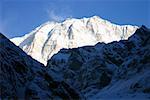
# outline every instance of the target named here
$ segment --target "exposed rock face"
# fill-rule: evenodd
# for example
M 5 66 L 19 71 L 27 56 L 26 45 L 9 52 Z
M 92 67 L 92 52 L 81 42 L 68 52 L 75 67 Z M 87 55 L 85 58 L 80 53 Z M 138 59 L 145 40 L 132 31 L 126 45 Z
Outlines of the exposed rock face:
M 62 49 L 56 54 L 48 61 L 48 66 L 49 68 L 54 70 L 62 76 L 67 83 L 71 85 L 75 88 L 80 91 L 88 98 L 94 99 L 98 99 L 110 97 L 115 98 L 137 98 L 139 99 L 150 98 L 150 63 L 150 30 L 148 29 L 144 26 L 141 27 L 141 28 L 136 31 L 134 35 L 133 35 L 127 40 L 122 40 L 118 42 L 114 42 L 106 44 L 104 43 L 99 43 L 94 46 L 87 46 L 78 48 L 70 49 Z M 96 95 L 94 94 L 99 93 Z
M 93 45 L 97 44 L 99 42 L 103 42 L 108 43 L 113 41 L 117 41 L 126 39 L 133 34 L 138 27 L 137 26 L 125 25 L 119 26 L 121 25 L 116 25 L 112 23 L 97 16 L 95 16 L 90 18 L 76 19 L 68 19 L 63 22 L 59 23 L 55 22 L 48 22 L 40 26 L 34 30 L 30 33 L 25 35 L 25 36 L 12 39 L 10 40 L 12 41 L 21 48 L 28 54 L 32 56 L 33 58 L 46 65 L 48 59 L 49 59 L 62 48 L 75 48 L 84 46 Z
M 61 77 L 51 70 L 50 69 L 46 69 L 43 64 L 40 63 L 33 59 L 24 52 L 18 47 L 16 46 L 12 43 L 4 36 L 0 33 L 0 98 L 3 99 L 50 99 L 81 99 L 81 95 L 78 92 L 65 82 L 63 81 Z

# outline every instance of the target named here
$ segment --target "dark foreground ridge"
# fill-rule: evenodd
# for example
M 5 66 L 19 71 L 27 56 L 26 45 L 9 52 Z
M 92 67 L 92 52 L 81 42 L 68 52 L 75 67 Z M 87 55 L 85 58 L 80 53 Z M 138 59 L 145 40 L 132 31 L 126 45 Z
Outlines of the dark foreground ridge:
M 55 78 L 57 74 L 56 74 L 52 71 L 48 69 L 42 64 L 33 59 L 29 56 L 23 51 L 18 47 L 16 46 L 3 35 L 0 32 L 0 99 L 27 99 L 25 100 L 32 99 L 69 99 L 67 100 L 74 99 L 81 99 L 81 95 L 78 92 L 65 82 L 60 77 L 57 79 Z

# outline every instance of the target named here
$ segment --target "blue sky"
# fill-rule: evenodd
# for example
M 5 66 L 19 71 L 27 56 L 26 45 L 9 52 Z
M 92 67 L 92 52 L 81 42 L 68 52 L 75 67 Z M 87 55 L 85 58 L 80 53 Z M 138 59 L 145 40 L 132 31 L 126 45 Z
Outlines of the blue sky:
M 78 18 L 86 17 L 90 17 L 96 15 L 108 20 L 114 23 L 119 24 L 129 24 L 141 26 L 142 24 L 147 26 L 150 27 L 150 0 L 0 0 L 0 32 L 1 32 L 9 38 L 15 37 L 17 36 L 21 36 L 29 32 L 38 26 L 46 22 L 46 21 L 50 21 L 54 20 L 57 21 L 61 21 L 69 17 Z

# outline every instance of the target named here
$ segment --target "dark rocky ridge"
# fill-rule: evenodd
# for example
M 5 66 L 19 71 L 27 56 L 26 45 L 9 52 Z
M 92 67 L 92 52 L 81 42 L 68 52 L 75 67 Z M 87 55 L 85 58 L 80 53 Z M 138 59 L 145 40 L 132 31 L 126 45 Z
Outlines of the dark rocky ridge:
M 29 56 L 23 51 L 18 47 L 16 46 L 10 41 L 4 35 L 0 34 L 0 98 L 3 99 L 81 99 L 81 95 L 74 89 L 69 85 L 62 80 L 61 81 L 61 77 L 59 80 L 54 78 L 55 77 L 56 77 L 54 72 L 50 70 L 46 69 L 46 67 L 42 64 L 33 59 Z

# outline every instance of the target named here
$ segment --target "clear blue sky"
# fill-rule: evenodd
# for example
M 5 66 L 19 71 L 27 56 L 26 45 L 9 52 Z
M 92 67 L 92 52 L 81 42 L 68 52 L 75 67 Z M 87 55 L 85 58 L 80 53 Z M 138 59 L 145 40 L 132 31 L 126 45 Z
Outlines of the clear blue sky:
M 108 20 L 117 24 L 129 24 L 141 26 L 142 24 L 147 26 L 150 27 L 150 0 L 0 0 L 0 32 L 2 32 L 9 38 L 11 38 L 17 36 L 21 36 L 29 32 L 33 29 L 47 21 L 55 20 L 56 21 L 61 21 L 69 17 L 77 18 L 88 17 L 96 15 Z

